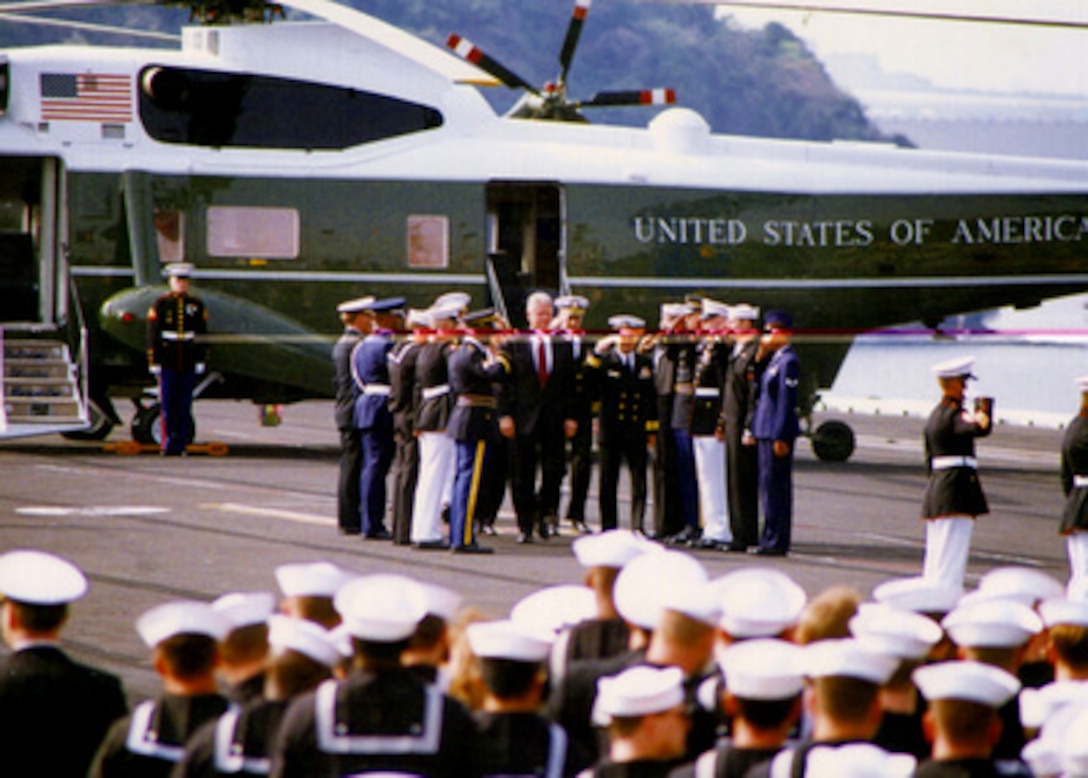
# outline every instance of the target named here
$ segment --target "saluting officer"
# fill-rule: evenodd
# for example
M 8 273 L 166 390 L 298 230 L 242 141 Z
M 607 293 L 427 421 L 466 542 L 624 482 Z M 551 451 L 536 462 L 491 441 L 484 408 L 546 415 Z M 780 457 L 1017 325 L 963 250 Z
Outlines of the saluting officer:
M 732 539 L 728 550 L 742 552 L 758 543 L 759 498 L 758 483 L 759 468 L 756 441 L 751 431 L 760 375 L 763 365 L 757 359 L 760 338 L 756 325 L 760 315 L 759 308 L 746 304 L 738 304 L 730 309 L 732 350 L 727 363 L 722 410 L 723 425 L 726 444 L 726 456 L 728 511 Z
M 354 422 L 355 404 L 361 390 L 352 371 L 352 355 L 355 348 L 362 340 L 371 322 L 363 313 L 366 306 L 374 302 L 375 297 L 369 296 L 341 302 L 336 309 L 345 329 L 332 350 L 334 373 L 334 420 L 340 435 L 340 454 L 338 492 L 338 527 L 342 534 L 356 535 L 360 533 L 360 477 L 363 459 L 360 433 Z
M 1088 597 L 1088 375 L 1075 380 L 1081 395 L 1079 414 L 1070 421 L 1064 434 L 1061 446 L 1061 472 L 1062 486 L 1066 499 L 1059 530 L 1066 538 L 1066 547 L 1070 573 L 1069 591 L 1071 597 Z
M 645 321 L 629 314 L 609 317 L 608 324 L 619 334 L 601 340 L 587 359 L 595 394 L 599 398 L 601 407 L 598 434 L 600 465 L 599 508 L 602 530 L 616 529 L 618 525 L 617 493 L 621 463 L 626 461 L 631 481 L 630 529 L 643 533 L 647 488 L 646 479 L 648 438 L 657 432 L 657 409 L 650 355 L 637 352 L 637 344 L 645 332 Z
M 932 367 L 944 396 L 928 417 L 925 432 L 926 465 L 929 479 L 921 514 L 926 521 L 926 544 L 923 574 L 925 578 L 953 585 L 962 585 L 968 560 L 970 543 L 975 517 L 988 513 L 988 505 L 978 477 L 974 443 L 975 438 L 990 435 L 991 420 L 987 409 L 980 407 L 973 413 L 964 408 L 964 396 L 967 381 L 972 378 L 973 357 L 962 357 L 938 363 Z
M 492 449 L 498 435 L 496 402 L 493 391 L 494 385 L 508 379 L 510 368 L 506 355 L 500 353 L 493 359 L 482 340 L 492 341 L 482 329 L 490 326 L 493 315 L 489 310 L 466 317 L 466 329 L 461 344 L 451 353 L 449 361 L 449 380 L 455 402 L 446 431 L 455 446 L 455 475 L 450 511 L 450 548 L 455 553 L 491 553 L 492 549 L 478 544 L 474 533 L 481 482 L 493 456 Z M 471 327 L 480 327 L 479 334 Z
M 728 326 L 729 305 L 708 298 L 703 300 L 701 319 L 701 334 L 696 347 L 696 362 L 693 380 L 694 394 L 690 431 L 692 438 L 702 529 L 701 537 L 692 544 L 701 548 L 726 549 L 731 541 L 725 485 L 726 473 L 726 453 L 721 419 L 722 397 L 728 351 L 725 339 Z
M 363 458 L 360 479 L 360 529 L 365 538 L 371 539 L 390 540 L 392 536 L 385 525 L 386 497 L 386 479 L 394 456 L 393 418 L 388 406 L 388 398 L 391 391 L 387 356 L 394 345 L 394 333 L 402 321 L 399 314 L 405 303 L 404 298 L 390 298 L 371 302 L 364 309 L 364 313 L 370 320 L 369 332 L 355 348 L 351 361 L 353 376 L 359 388 L 355 406 L 355 426 L 360 430 Z
M 197 376 L 205 372 L 209 347 L 203 339 L 207 331 L 207 315 L 203 302 L 188 291 L 194 265 L 182 262 L 169 265 L 166 269 L 170 290 L 156 299 L 148 312 L 148 357 L 150 371 L 157 376 L 163 433 L 161 446 L 163 455 L 181 455 L 193 438 L 194 430 L 192 403 Z
M 683 529 L 675 451 L 675 443 L 672 433 L 671 420 L 676 368 L 674 355 L 670 349 L 670 341 L 682 328 L 682 320 L 687 312 L 682 303 L 663 303 L 660 308 L 658 336 L 644 341 L 640 351 L 648 343 L 653 343 L 652 356 L 654 384 L 657 400 L 657 416 L 659 423 L 656 442 L 653 449 L 654 537 L 661 539 L 677 534 Z
M 669 413 L 674 449 L 678 496 L 678 508 L 684 525 L 680 532 L 667 539 L 672 542 L 685 544 L 698 540 L 701 534 L 699 523 L 699 500 L 691 426 L 694 404 L 696 353 L 694 332 L 701 313 L 701 306 L 697 309 L 690 301 L 684 301 L 683 315 L 674 330 L 668 346 L 670 357 L 675 369 Z
M 89 584 L 75 564 L 47 552 L 20 549 L 0 556 L 0 612 L 3 638 L 13 652 L 0 662 L 0 735 L 5 763 L 17 773 L 22 769 L 43 776 L 85 776 L 97 747 L 112 723 L 128 712 L 120 680 L 110 673 L 73 661 L 59 645 L 60 634 L 68 619 L 70 604 L 84 596 Z
M 422 346 L 427 340 L 431 324 L 428 312 L 418 309 L 408 309 L 404 322 L 410 334 L 394 346 L 388 357 L 391 389 L 389 407 L 394 419 L 394 437 L 396 450 L 392 467 L 393 496 L 392 500 L 393 542 L 397 545 L 407 545 L 410 541 L 414 497 L 417 485 L 419 462 L 418 445 L 414 427 L 420 392 L 415 380 L 416 363 Z
M 582 324 L 589 307 L 588 298 L 578 295 L 568 295 L 557 298 L 555 302 L 558 313 L 556 329 L 570 344 L 574 369 L 573 386 L 575 397 L 573 403 L 573 413 L 579 427 L 570 441 L 569 471 L 570 477 L 570 494 L 565 515 L 575 530 L 584 533 L 589 531 L 585 521 L 585 506 L 591 480 L 593 402 L 587 382 L 585 361 L 592 349 Z

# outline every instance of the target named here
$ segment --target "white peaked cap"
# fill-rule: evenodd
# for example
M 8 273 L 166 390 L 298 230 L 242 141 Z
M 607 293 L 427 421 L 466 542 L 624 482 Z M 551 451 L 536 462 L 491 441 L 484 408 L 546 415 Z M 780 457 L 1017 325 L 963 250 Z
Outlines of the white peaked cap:
M 807 602 L 807 596 L 803 589 L 788 575 L 774 568 L 766 567 L 749 567 L 734 571 L 716 580 L 713 584 L 718 592 L 722 612 L 720 627 L 734 638 L 769 637 L 779 636 L 784 630 L 796 625 Z
M 466 627 L 466 634 L 471 650 L 478 658 L 503 659 L 524 662 L 542 662 L 549 656 L 552 643 L 552 633 L 543 633 L 511 620 L 472 623 Z
M 331 633 L 318 624 L 304 619 L 290 617 L 282 614 L 273 614 L 269 619 L 269 644 L 276 650 L 290 650 L 306 656 L 329 667 L 334 667 L 342 660 L 343 656 Z
M 211 608 L 225 617 L 234 629 L 257 624 L 265 623 L 275 610 L 276 600 L 275 595 L 269 592 L 234 592 L 222 596 L 213 601 Z
M 141 638 L 149 648 L 153 648 L 168 638 L 184 634 L 204 635 L 220 642 L 232 628 L 227 618 L 214 610 L 210 604 L 196 601 L 176 601 L 159 605 L 143 613 L 136 621 L 136 629 Z
M 167 277 L 179 277 L 188 278 L 193 274 L 195 267 L 192 263 L 186 262 L 174 262 L 165 266 L 162 273 Z
M 404 576 L 385 574 L 376 574 L 355 578 L 343 586 L 334 596 L 334 606 L 341 616 L 350 634 L 359 639 L 377 642 L 397 642 L 409 638 L 426 615 L 428 606 L 426 595 L 420 585 L 412 579 Z
M 808 752 L 805 764 L 806 775 L 840 778 L 907 778 L 913 775 L 918 762 L 913 755 L 899 753 L 891 753 L 871 743 L 856 742 L 839 745 L 816 745 Z
M 1064 596 L 1064 586 L 1056 579 L 1043 571 L 1031 568 L 1018 566 L 1006 566 L 991 570 L 980 579 L 978 591 L 1003 595 L 1013 599 L 1023 600 L 1030 598 L 1025 604 L 1032 605 L 1038 601 Z
M 613 596 L 617 610 L 624 619 L 645 629 L 656 629 L 666 608 L 679 611 L 702 621 L 717 608 L 707 589 L 707 576 L 704 566 L 693 556 L 679 551 L 653 550 L 630 561 L 617 576 L 613 591 Z
M 1039 614 L 1045 626 L 1049 627 L 1061 624 L 1088 627 L 1088 600 L 1076 600 L 1062 597 L 1046 600 L 1038 605 Z
M 648 666 L 635 666 L 616 675 L 599 679 L 597 685 L 598 691 L 593 714 L 594 721 L 606 724 L 616 717 L 634 717 L 666 711 L 684 702 L 683 671 L 676 667 L 659 668 Z
M 1075 384 L 1081 392 L 1088 392 L 1088 376 L 1080 376 L 1073 380 Z
M 428 327 L 433 326 L 431 316 L 429 310 L 414 308 L 409 308 L 405 314 L 405 326 Z
M 730 317 L 735 320 L 758 321 L 760 314 L 760 308 L 748 304 L 738 304 L 730 307 Z
M 283 594 L 287 596 L 312 596 L 332 598 L 341 587 L 355 576 L 331 563 L 323 561 L 311 563 L 296 563 L 281 565 L 275 569 L 275 576 Z
M 553 303 L 557 309 L 566 310 L 586 311 L 589 306 L 589 300 L 585 296 L 577 295 L 565 295 L 556 298 Z
M 77 566 L 63 558 L 50 553 L 36 550 L 16 550 L 0 555 L 0 594 L 14 601 L 34 605 L 58 605 L 72 602 L 84 596 L 88 588 L 87 579 Z
M 857 614 L 851 618 L 848 625 L 852 635 L 864 645 L 878 651 L 906 660 L 919 660 L 925 657 L 933 646 L 939 642 L 943 634 L 941 627 L 931 619 L 920 614 L 895 608 L 879 603 L 864 603 L 859 606 Z
M 456 320 L 464 308 L 454 302 L 447 302 L 440 305 L 438 303 L 425 311 L 432 327 L 438 322 L 445 320 Z
M 1043 629 L 1042 619 L 1029 607 L 1013 600 L 988 600 L 956 608 L 942 620 L 941 625 L 957 645 L 968 647 L 1016 647 L 1024 644 Z
M 935 581 L 922 577 L 910 577 L 889 580 L 878 585 L 871 594 L 876 601 L 905 610 L 921 613 L 945 614 L 954 609 L 963 594 L 963 587 Z
M 613 529 L 597 534 L 583 535 L 575 539 L 571 545 L 572 550 L 578 561 L 584 567 L 605 567 L 621 569 L 629 562 L 654 547 L 652 542 L 645 539 L 642 535 L 626 529 Z
M 456 615 L 464 601 L 463 596 L 454 590 L 435 584 L 421 582 L 417 584 L 423 589 L 427 604 L 427 614 L 438 617 L 446 621 L 451 621 Z
M 924 697 L 931 702 L 938 700 L 951 699 L 973 702 L 995 708 L 1000 708 L 1019 691 L 1021 684 L 1016 677 L 1004 670 L 981 662 L 966 660 L 954 660 L 919 667 L 912 674 L 912 679 Z
M 726 687 L 730 693 L 740 698 L 758 700 L 778 700 L 790 698 L 800 693 L 803 687 L 804 677 L 802 661 L 803 649 L 795 644 L 782 640 L 767 638 L 756 638 L 732 644 L 721 653 L 719 664 L 725 678 Z
M 452 306 L 459 312 L 463 310 L 467 310 L 471 304 L 471 294 L 459 291 L 451 291 L 438 296 L 432 303 L 432 309 L 438 307 Z
M 704 298 L 702 302 L 702 316 L 704 319 L 718 316 L 728 318 L 731 310 L 728 304 L 709 298 Z
M 644 319 L 633 315 L 625 314 L 617 314 L 609 317 L 607 322 L 609 327 L 615 330 L 626 329 L 645 329 L 646 323 Z
M 528 595 L 517 602 L 511 610 L 509 618 L 531 632 L 549 631 L 554 634 L 598 615 L 596 597 L 593 591 L 584 585 L 564 584 L 542 588 Z
M 804 662 L 806 675 L 812 678 L 831 677 L 850 677 L 870 682 L 879 685 L 886 683 L 899 665 L 899 659 L 886 653 L 879 652 L 863 644 L 855 638 L 823 640 L 804 646 Z
M 369 295 L 363 297 L 346 300 L 337 305 L 337 311 L 340 313 L 358 313 L 368 309 L 376 300 L 375 296 Z
M 975 360 L 974 356 L 964 356 L 946 360 L 933 364 L 931 368 L 935 375 L 940 378 L 952 378 L 965 376 L 969 377 L 973 377 L 971 371 L 973 367 Z

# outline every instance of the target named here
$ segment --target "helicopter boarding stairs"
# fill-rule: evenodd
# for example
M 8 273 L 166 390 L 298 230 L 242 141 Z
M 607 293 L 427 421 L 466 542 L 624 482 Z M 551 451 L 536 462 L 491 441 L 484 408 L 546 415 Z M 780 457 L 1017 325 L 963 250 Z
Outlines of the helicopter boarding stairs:
M 5 323 L 0 329 L 0 370 L 2 377 L 0 384 L 0 440 L 58 433 L 71 433 L 85 430 L 90 425 L 85 382 L 85 336 L 72 348 L 62 329 L 37 327 L 27 328 Z

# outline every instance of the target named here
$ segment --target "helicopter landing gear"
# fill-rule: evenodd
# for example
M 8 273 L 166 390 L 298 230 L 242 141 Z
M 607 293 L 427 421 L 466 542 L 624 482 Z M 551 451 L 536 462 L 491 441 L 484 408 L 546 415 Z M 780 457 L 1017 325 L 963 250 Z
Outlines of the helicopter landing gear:
M 855 436 L 851 427 L 842 421 L 830 420 L 819 425 L 811 436 L 811 447 L 819 460 L 831 462 L 846 462 L 854 451 L 856 444 Z

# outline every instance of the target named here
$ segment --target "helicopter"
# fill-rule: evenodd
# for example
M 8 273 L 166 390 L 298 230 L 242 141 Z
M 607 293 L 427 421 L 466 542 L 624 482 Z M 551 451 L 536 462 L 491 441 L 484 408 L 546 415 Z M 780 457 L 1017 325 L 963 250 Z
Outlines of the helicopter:
M 212 376 L 201 387 L 204 396 L 242 398 L 267 406 L 332 395 L 330 346 L 336 335 L 335 304 L 362 294 L 405 296 L 416 307 L 455 287 L 517 320 L 523 298 L 533 288 L 585 295 L 591 303 L 587 327 L 600 328 L 619 309 L 654 319 L 660 302 L 693 293 L 789 310 L 798 324 L 806 417 L 821 387 L 830 386 L 855 334 L 914 320 L 932 327 L 951 314 L 1008 305 L 1025 306 L 1088 288 L 1088 163 L 918 151 L 879 143 L 786 141 L 714 134 L 699 113 L 669 106 L 641 128 L 589 124 L 583 111 L 614 103 L 673 102 L 666 88 L 575 100 L 567 94 L 566 77 L 589 2 L 577 0 L 554 82 L 537 89 L 458 36 L 447 51 L 369 15 L 328 0 L 191 2 L 193 23 L 182 29 L 180 48 L 71 45 L 12 48 L 0 53 L 0 295 L 8 368 L 33 374 L 6 387 L 7 435 L 49 431 L 104 438 L 121 420 L 112 398 L 133 399 L 133 436 L 148 440 L 157 428 L 144 355 L 146 311 L 163 288 L 162 266 L 183 259 L 195 264 L 194 287 L 209 309 Z M 68 383 L 58 388 L 34 376 L 30 342 L 44 339 L 67 360 Z M 850 427 L 832 420 L 811 431 L 819 457 L 843 461 L 854 449 Z M 506 116 L 495 113 L 479 90 L 499 83 L 523 88 L 527 95 Z M 282 19 L 286 7 L 318 20 Z M 64 398 L 55 413 L 50 392 Z

